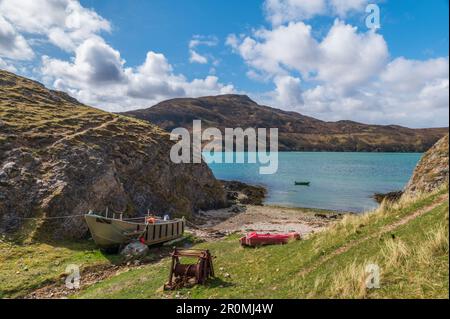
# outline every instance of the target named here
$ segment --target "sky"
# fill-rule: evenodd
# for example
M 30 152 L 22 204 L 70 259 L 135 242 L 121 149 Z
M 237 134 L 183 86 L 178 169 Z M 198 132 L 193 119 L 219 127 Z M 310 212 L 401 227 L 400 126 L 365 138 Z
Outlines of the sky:
M 448 126 L 449 104 L 449 0 L 245 0 L 213 1 L 157 0 L 109 1 L 87 0 L 0 0 L 0 68 L 41 81 L 49 87 L 67 92 L 84 103 L 109 111 L 117 112 L 148 107 L 169 98 L 227 94 L 246 94 L 259 103 L 312 116 L 326 121 L 349 120 L 375 124 L 397 124 L 412 127 L 431 127 Z M 379 28 L 374 29 L 367 25 L 367 6 L 373 4 L 379 8 Z

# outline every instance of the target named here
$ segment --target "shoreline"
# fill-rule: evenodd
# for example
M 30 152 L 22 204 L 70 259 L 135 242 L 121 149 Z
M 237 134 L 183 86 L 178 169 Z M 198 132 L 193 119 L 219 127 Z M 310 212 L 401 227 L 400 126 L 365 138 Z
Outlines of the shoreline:
M 262 205 L 244 205 L 241 211 L 236 212 L 229 208 L 205 211 L 201 211 L 194 216 L 197 226 L 200 230 L 215 235 L 214 237 L 223 237 L 233 233 L 246 233 L 250 232 L 277 233 L 298 232 L 303 238 L 314 232 L 322 231 L 333 223 L 342 219 L 345 214 L 332 211 L 279 207 Z

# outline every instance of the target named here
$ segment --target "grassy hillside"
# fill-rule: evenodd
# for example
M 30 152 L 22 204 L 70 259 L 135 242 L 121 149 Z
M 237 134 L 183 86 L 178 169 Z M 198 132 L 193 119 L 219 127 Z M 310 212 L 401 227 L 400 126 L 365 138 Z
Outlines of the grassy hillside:
M 404 198 L 398 204 L 384 205 L 377 210 L 361 216 L 349 215 L 326 231 L 284 246 L 268 246 L 255 249 L 243 248 L 238 244 L 238 235 L 232 235 L 222 240 L 195 244 L 195 248 L 208 248 L 218 257 L 214 260 L 217 278 L 210 280 L 206 286 L 198 286 L 173 292 L 162 291 L 161 287 L 167 279 L 170 260 L 166 256 L 167 248 L 163 253 L 159 247 L 152 250 L 153 263 L 134 267 L 128 267 L 105 279 L 84 288 L 71 297 L 78 298 L 282 298 L 447 298 L 449 290 L 448 255 L 448 187 L 430 195 L 422 196 L 417 199 Z M 89 268 L 100 267 L 106 269 L 119 261 L 119 257 L 101 254 L 90 242 L 53 246 L 42 244 L 14 245 L 4 239 L 0 244 L 0 297 L 20 297 L 41 286 L 55 282 L 62 283 L 65 267 L 71 263 L 82 265 L 82 284 L 90 275 Z M 363 283 L 366 277 L 365 266 L 371 262 L 380 266 L 381 285 L 379 289 L 366 289 Z
M 198 244 L 197 248 L 208 248 L 216 255 L 215 264 L 217 277 L 205 286 L 200 286 L 175 292 L 163 292 L 160 288 L 167 278 L 170 260 L 165 259 L 158 263 L 139 269 L 126 272 L 94 285 L 74 296 L 78 298 L 231 298 L 371 298 L 448 298 L 448 189 L 436 193 L 416 200 L 405 199 L 400 203 L 388 207 L 384 206 L 372 213 L 362 216 L 349 216 L 326 232 L 316 234 L 309 239 L 292 243 L 284 246 L 273 246 L 254 249 L 245 249 L 239 246 L 236 234 L 222 241 Z M 377 263 L 381 270 L 381 288 L 369 290 L 362 285 L 366 276 L 364 267 L 369 263 Z

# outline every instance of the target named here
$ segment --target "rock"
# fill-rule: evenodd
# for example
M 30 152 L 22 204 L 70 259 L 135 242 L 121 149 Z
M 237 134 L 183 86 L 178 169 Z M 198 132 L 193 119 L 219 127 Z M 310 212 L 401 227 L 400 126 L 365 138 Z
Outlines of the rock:
M 403 194 L 403 191 L 392 191 L 394 192 L 382 193 L 375 193 L 373 196 L 373 197 L 377 203 L 381 204 L 384 201 L 391 202 L 395 202 L 399 200 Z
M 434 190 L 446 184 L 448 185 L 449 179 L 449 136 L 448 134 L 440 140 L 424 154 L 415 169 L 413 174 L 404 191 L 403 196 L 415 196 L 422 193 L 432 192 Z
M 242 205 L 233 205 L 229 210 L 230 212 L 237 213 L 242 213 L 246 211 L 246 207 Z
M 239 193 L 234 191 L 228 191 L 227 194 L 227 199 L 233 201 L 237 199 L 238 199 Z
M 224 188 L 227 192 L 227 199 L 232 203 L 255 205 L 262 205 L 265 198 L 267 192 L 266 188 L 261 186 L 251 185 L 241 182 L 237 181 L 227 181 L 223 180 L 221 181 L 224 186 Z
M 4 164 L 2 168 L 3 174 L 10 178 L 16 177 L 18 175 L 19 171 L 19 170 L 15 162 L 8 162 Z
M 148 210 L 170 214 L 174 217 L 189 216 L 195 211 L 221 208 L 227 206 L 226 193 L 221 183 L 215 179 L 206 163 L 194 164 L 174 164 L 169 155 L 173 144 L 168 133 L 151 124 L 99 110 L 82 104 L 64 93 L 48 90 L 43 85 L 0 69 L 0 108 L 3 125 L 0 129 L 0 193 L 3 198 L 0 202 L 0 233 L 13 233 L 19 230 L 24 223 L 23 218 L 44 216 L 81 215 L 89 211 L 102 212 L 108 207 L 116 211 L 124 212 L 124 217 L 144 216 Z M 64 219 L 49 219 L 35 224 L 36 229 L 26 229 L 37 238 L 42 234 L 48 239 L 75 239 L 88 237 L 88 228 L 82 217 Z M 20 107 L 20 117 L 17 112 Z
M 120 253 L 122 257 L 123 256 L 124 260 L 128 261 L 128 262 L 132 260 L 137 261 L 143 258 L 148 254 L 149 250 L 148 246 L 138 241 L 134 242 L 130 243 L 124 247 Z

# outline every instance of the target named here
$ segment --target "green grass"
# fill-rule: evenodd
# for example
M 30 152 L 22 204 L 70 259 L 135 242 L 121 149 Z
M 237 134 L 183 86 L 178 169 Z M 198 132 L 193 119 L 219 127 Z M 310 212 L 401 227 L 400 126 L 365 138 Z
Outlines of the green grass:
M 162 286 L 167 280 L 170 262 L 169 258 L 157 259 L 153 263 L 126 271 L 83 289 L 70 297 L 75 298 L 432 298 L 448 298 L 448 200 L 442 203 L 429 212 L 414 219 L 391 232 L 381 233 L 386 227 L 431 204 L 448 192 L 448 188 L 415 200 L 407 199 L 397 204 L 382 207 L 375 211 L 364 215 L 348 215 L 324 232 L 315 234 L 309 238 L 282 246 L 271 246 L 256 248 L 242 248 L 238 242 L 239 235 L 235 234 L 218 241 L 193 244 L 195 248 L 209 248 L 216 257 L 214 261 L 216 276 L 205 285 L 182 289 L 175 292 L 162 291 Z M 91 241 L 54 244 L 37 243 L 19 244 L 2 240 L 0 244 L 0 297 L 21 297 L 40 286 L 63 280 L 67 264 L 78 264 L 82 268 L 119 262 L 119 256 L 103 255 Z M 378 289 L 366 289 L 363 284 L 366 278 L 365 265 L 375 262 L 380 268 L 382 286 Z M 351 247 L 342 253 L 332 254 L 344 246 Z
M 34 243 L 22 244 L 1 240 L 0 243 L 0 298 L 11 298 L 23 296 L 32 290 L 44 285 L 50 283 L 60 280 L 64 277 L 66 267 L 70 264 L 78 264 L 82 269 L 87 266 L 106 264 L 113 262 L 119 257 L 113 256 L 105 255 L 98 250 L 92 242 L 83 242 L 61 243 L 57 246 L 43 243 Z
M 169 267 L 169 259 L 118 275 L 96 284 L 73 296 L 79 298 L 258 298 L 426 298 L 448 298 L 448 201 L 444 202 L 429 212 L 397 228 L 394 232 L 376 236 L 383 228 L 424 207 L 433 203 L 440 196 L 449 191 L 445 189 L 438 193 L 424 197 L 419 200 L 407 200 L 402 203 L 389 207 L 382 207 L 378 211 L 362 216 L 349 216 L 326 232 L 317 234 L 306 240 L 296 242 L 283 246 L 270 246 L 253 249 L 239 247 L 237 234 L 220 241 L 196 245 L 196 248 L 209 248 L 217 258 L 214 260 L 216 271 L 216 278 L 209 281 L 207 285 L 182 289 L 176 292 L 165 292 L 160 288 L 167 279 Z M 365 266 L 369 263 L 376 263 L 381 269 L 381 289 L 366 289 L 363 285 L 366 277 Z M 368 237 L 375 236 L 371 240 L 362 241 L 349 250 L 335 256 L 325 262 L 321 259 L 342 246 Z M 311 270 L 303 275 L 306 268 Z

